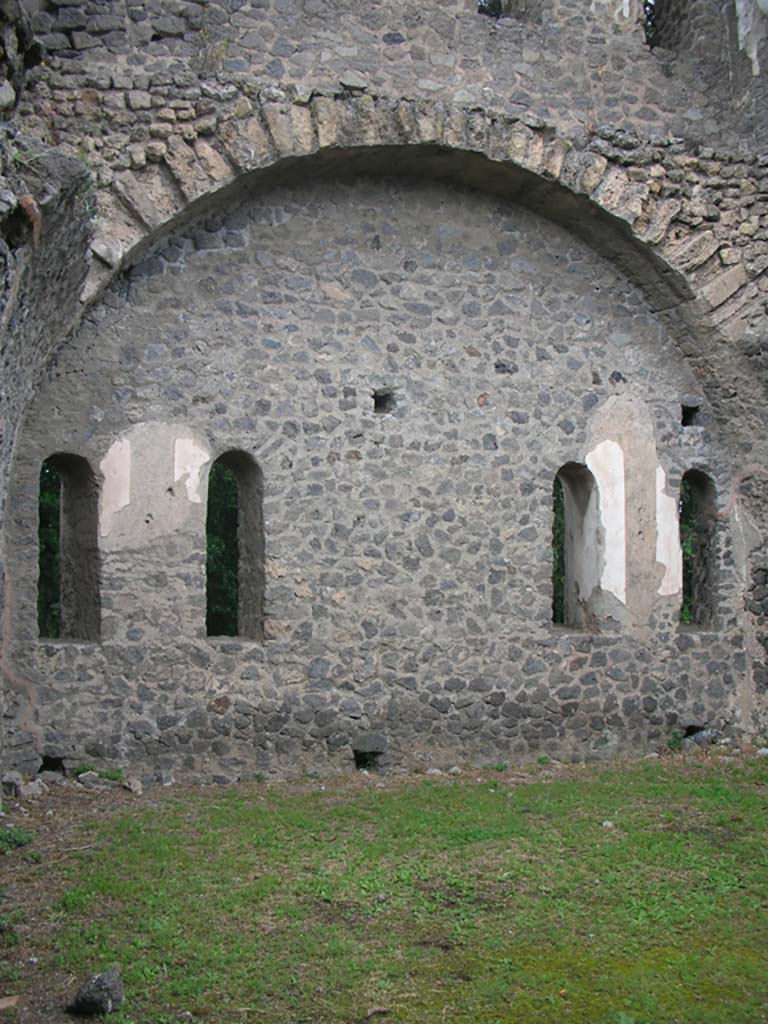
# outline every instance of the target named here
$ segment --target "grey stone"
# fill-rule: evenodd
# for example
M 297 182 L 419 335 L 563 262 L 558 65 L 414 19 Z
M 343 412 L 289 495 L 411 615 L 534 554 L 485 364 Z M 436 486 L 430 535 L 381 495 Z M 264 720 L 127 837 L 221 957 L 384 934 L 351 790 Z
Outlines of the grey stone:
M 715 744 L 719 742 L 721 738 L 721 734 L 719 730 L 712 728 L 705 728 L 693 734 L 690 738 L 692 742 L 699 746 L 707 746 Z
M 1 782 L 2 790 L 2 795 L 13 798 L 20 798 L 24 780 L 20 773 L 16 771 L 7 771 L 3 773 Z
M 70 1013 L 83 1016 L 95 1016 L 106 1015 L 118 1009 L 124 1004 L 125 998 L 123 985 L 121 980 L 119 967 L 114 967 L 107 971 L 92 975 L 79 989 L 67 1008 Z
M 89 770 L 79 774 L 77 777 L 77 781 L 84 787 L 88 789 L 98 788 L 103 782 L 97 771 Z
M 385 754 L 389 745 L 387 737 L 381 733 L 374 732 L 360 735 L 353 742 L 354 749 L 362 753 Z
M 736 468 L 766 465 L 764 240 L 767 125 L 762 84 L 734 39 L 714 30 L 704 0 L 680 24 L 674 66 L 645 50 L 641 33 L 569 1 L 545 23 L 538 10 L 516 11 L 493 25 L 471 7 L 428 0 L 419 20 L 404 0 L 375 7 L 285 0 L 165 6 L 137 0 L 129 5 L 40 3 L 34 24 L 58 45 L 40 66 L 8 44 L 4 75 L 20 93 L 19 113 L 0 125 L 7 208 L 2 216 L 0 305 L 8 333 L 0 399 L 0 571 L 14 600 L 7 645 L 12 679 L 3 708 L 2 763 L 35 775 L 42 736 L 54 725 L 67 759 L 121 760 L 133 773 L 218 776 L 346 765 L 357 733 L 382 732 L 401 764 L 528 757 L 546 745 L 565 757 L 647 749 L 685 722 L 727 721 L 755 693 L 754 729 L 765 734 L 768 670 L 745 652 L 745 635 L 768 651 L 768 579 L 758 536 L 767 532 L 758 474 L 738 487 L 739 538 L 729 495 Z M 101 566 L 100 636 L 38 643 L 35 606 L 36 490 L 42 454 L 73 447 L 102 479 L 100 464 L 114 442 L 132 445 L 131 500 L 115 511 Z M 578 629 L 551 623 L 551 481 L 560 466 L 582 464 L 607 436 L 621 441 L 626 467 L 627 602 L 594 586 Z M 257 459 L 263 475 L 265 571 L 264 637 L 205 638 L 205 510 L 208 462 L 176 479 L 176 457 L 194 437 L 212 458 L 233 447 Z M 661 594 L 652 486 L 659 465 L 673 506 L 685 471 L 706 465 L 718 495 L 717 617 L 712 629 L 679 630 L 677 596 Z M 120 240 L 121 252 L 96 245 L 82 306 L 91 214 L 98 211 L 99 237 Z M 706 426 L 683 432 L 680 406 L 693 397 L 705 403 Z M 372 393 L 397 388 L 397 409 L 374 418 Z M 63 141 L 59 149 L 28 148 L 22 133 Z M 727 69 L 743 67 L 736 104 Z M 326 181 L 303 172 L 328 159 Z M 209 709 L 212 694 L 229 697 L 234 707 Z M 692 139 L 685 114 L 700 111 Z
M 360 73 L 353 70 L 350 70 L 343 73 L 339 79 L 341 85 L 347 88 L 357 90 L 363 90 L 367 89 L 369 83 L 367 77 Z
M 11 109 L 14 105 L 16 101 L 16 93 L 13 87 L 9 81 L 5 80 L 0 85 L 0 111 L 5 111 Z
M 104 238 L 96 238 L 91 245 L 91 249 L 104 263 L 113 268 L 119 266 L 122 258 L 122 245 L 116 240 Z
M 36 799 L 44 795 L 48 792 L 48 787 L 42 779 L 38 777 L 28 782 L 23 784 L 20 788 L 19 796 L 23 799 Z

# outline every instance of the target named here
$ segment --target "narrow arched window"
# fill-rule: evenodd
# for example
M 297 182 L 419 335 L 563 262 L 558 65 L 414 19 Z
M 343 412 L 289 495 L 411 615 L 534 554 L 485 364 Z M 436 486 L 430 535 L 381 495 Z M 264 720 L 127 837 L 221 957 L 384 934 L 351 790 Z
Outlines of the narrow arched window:
M 38 628 L 40 637 L 82 640 L 98 640 L 100 629 L 99 562 L 97 527 L 98 523 L 98 489 L 94 475 L 86 459 L 70 454 L 57 454 L 48 458 L 41 468 L 39 492 L 39 529 Z
M 714 618 L 717 598 L 716 589 L 716 494 L 714 484 L 710 477 L 698 470 L 690 470 L 684 474 L 681 484 L 679 507 L 680 537 L 683 562 L 683 595 L 680 617 L 682 623 L 704 626 L 710 624 Z
M 209 474 L 206 531 L 207 554 L 206 563 L 206 629 L 209 636 L 241 636 L 263 640 L 265 574 L 264 567 L 263 491 L 261 472 L 256 462 L 244 452 L 230 451 L 219 457 L 214 463 Z
M 569 462 L 559 470 L 553 483 L 553 523 L 552 546 L 553 568 L 553 593 L 552 616 L 554 623 L 578 627 L 586 626 L 591 618 L 589 602 L 593 592 L 599 585 L 599 568 L 600 546 L 598 490 L 593 475 L 586 466 Z

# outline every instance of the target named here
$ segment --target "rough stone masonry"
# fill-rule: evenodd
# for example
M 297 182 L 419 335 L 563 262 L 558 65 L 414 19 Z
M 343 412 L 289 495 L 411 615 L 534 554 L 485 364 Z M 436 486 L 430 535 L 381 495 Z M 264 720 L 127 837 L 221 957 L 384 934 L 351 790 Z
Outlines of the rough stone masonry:
M 578 759 L 648 749 L 693 724 L 759 737 L 768 725 L 766 322 L 768 240 L 765 72 L 768 17 L 757 3 L 677 4 L 652 52 L 646 44 L 637 3 L 540 1 L 489 19 L 469 0 L 369 4 L 286 0 L 39 2 L 4 5 L 1 218 L 3 369 L 0 422 L 3 764 L 33 774 L 43 764 L 118 763 L 150 777 L 225 779 L 354 767 L 356 751 L 392 765 L 492 762 L 541 754 Z M 206 513 L 210 468 L 222 455 L 239 469 L 241 554 L 253 619 L 236 637 L 206 636 Z M 87 606 L 66 638 L 41 638 L 37 618 L 40 466 L 52 456 L 64 468 L 62 601 Z M 692 472 L 711 489 L 706 583 L 712 614 L 698 626 L 679 623 L 683 581 L 678 515 L 681 480 Z M 553 481 L 566 482 L 573 616 L 565 626 L 552 621 Z

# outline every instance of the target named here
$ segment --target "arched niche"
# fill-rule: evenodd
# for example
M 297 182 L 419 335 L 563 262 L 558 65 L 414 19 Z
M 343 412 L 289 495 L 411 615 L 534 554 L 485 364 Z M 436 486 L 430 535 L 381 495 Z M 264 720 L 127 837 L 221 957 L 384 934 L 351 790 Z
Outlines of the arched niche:
M 582 629 L 594 621 L 590 603 L 592 594 L 600 586 L 601 536 L 598 487 L 595 478 L 587 466 L 570 461 L 559 469 L 553 484 L 553 623 Z

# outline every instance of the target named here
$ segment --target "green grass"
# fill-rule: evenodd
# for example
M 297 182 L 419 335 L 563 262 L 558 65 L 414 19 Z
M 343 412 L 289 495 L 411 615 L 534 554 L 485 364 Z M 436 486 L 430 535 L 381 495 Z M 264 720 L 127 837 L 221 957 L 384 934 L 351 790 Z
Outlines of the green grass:
M 32 834 L 16 826 L 0 826 L 0 854 L 29 844 L 33 838 Z
M 661 761 L 608 769 L 573 770 L 566 778 L 514 786 L 500 773 L 375 788 L 344 785 L 256 786 L 163 796 L 162 806 L 141 808 L 91 827 L 92 849 L 77 856 L 56 911 L 58 966 L 79 976 L 116 961 L 121 962 L 128 1001 L 114 1024 L 166 1024 L 188 1010 L 196 1021 L 335 1024 L 362 1021 L 374 1008 L 388 1013 L 371 1017 L 406 1024 L 505 1024 L 571 1022 L 575 1024 L 752 1024 L 768 1020 L 768 827 L 768 766 L 764 762 L 720 767 Z

